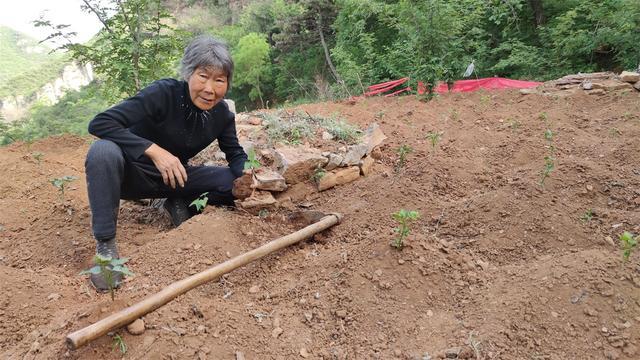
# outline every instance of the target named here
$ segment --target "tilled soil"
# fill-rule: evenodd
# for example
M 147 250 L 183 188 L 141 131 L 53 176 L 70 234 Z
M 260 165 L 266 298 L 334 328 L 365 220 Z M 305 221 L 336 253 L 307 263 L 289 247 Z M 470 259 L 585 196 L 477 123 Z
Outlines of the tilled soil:
M 640 359 L 640 249 L 623 263 L 618 237 L 624 230 L 640 234 L 640 155 L 640 94 L 626 91 L 596 97 L 583 94 L 549 97 L 503 91 L 445 95 L 426 103 L 411 97 L 362 99 L 355 103 L 324 103 L 299 106 L 312 114 L 337 115 L 362 128 L 376 121 L 387 136 L 373 173 L 352 183 L 322 192 L 311 192 L 298 202 L 312 209 L 343 213 L 345 221 L 310 240 L 273 254 L 188 293 L 144 317 L 146 332 L 135 337 L 123 329 L 116 330 L 128 347 L 124 356 L 113 345 L 112 337 L 104 336 L 77 351 L 65 348 L 65 336 L 162 289 L 166 285 L 300 228 L 281 209 L 260 217 L 236 210 L 211 207 L 174 230 L 165 215 L 149 205 L 126 201 L 120 209 L 118 240 L 121 254 L 130 258 L 129 267 L 136 275 L 126 281 L 113 302 L 108 294 L 97 294 L 79 272 L 89 266 L 94 249 L 82 162 L 92 139 L 67 136 L 1 148 L 0 215 L 0 357 L 10 359 L 422 359 L 435 358 L 502 359 Z M 420 212 L 402 251 L 389 246 L 396 235 L 391 214 L 402 208 Z M 48 180 L 67 175 L 76 176 L 62 196 Z M 554 149 L 555 162 L 549 177 L 540 185 L 545 158 Z M 398 147 L 411 146 L 404 166 L 398 166 Z M 443 132 L 435 147 L 426 135 L 430 132 Z M 544 135 L 546 128 L 554 131 L 551 143 Z

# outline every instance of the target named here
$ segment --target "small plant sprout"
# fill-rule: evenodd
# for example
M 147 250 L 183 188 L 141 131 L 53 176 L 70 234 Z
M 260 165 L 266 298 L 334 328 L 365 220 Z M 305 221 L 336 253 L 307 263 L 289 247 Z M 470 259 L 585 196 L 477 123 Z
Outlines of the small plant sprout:
M 546 122 L 548 118 L 548 116 L 546 112 L 543 112 L 539 114 L 538 118 L 546 123 Z
M 124 340 L 121 336 L 121 335 L 116 333 L 113 337 L 112 348 L 112 350 L 119 349 L 122 355 L 126 354 L 127 350 L 127 346 Z
M 453 108 L 450 115 L 451 120 L 456 121 L 458 121 L 460 119 L 459 115 L 459 111 L 457 109 Z
M 627 262 L 629 258 L 634 249 L 637 247 L 638 241 L 638 237 L 636 237 L 631 233 L 626 231 L 619 236 L 621 243 L 623 254 L 623 260 Z
M 36 160 L 38 165 L 40 165 L 43 157 L 44 155 L 44 153 L 36 151 L 31 154 L 33 158 L 34 159 Z
M 257 169 L 261 167 L 259 160 L 257 160 L 255 150 L 256 149 L 252 148 L 248 151 L 247 157 L 248 155 L 248 159 L 245 161 L 244 166 L 244 170 L 253 170 Z
M 408 145 L 404 144 L 398 148 L 397 151 L 398 156 L 398 161 L 396 165 L 396 172 L 400 171 L 404 166 L 406 161 L 406 158 L 409 153 L 413 152 L 413 148 Z
M 541 178 L 540 183 L 541 187 L 545 188 L 544 187 L 545 180 L 549 177 L 555 166 L 554 163 L 554 158 L 550 156 L 546 156 L 544 157 L 545 163 L 544 167 L 541 173 Z
M 428 134 L 427 132 L 426 138 L 429 139 L 433 149 L 435 149 L 435 148 L 441 139 L 441 137 L 443 133 L 441 132 L 429 132 Z
M 317 183 L 319 183 L 322 178 L 326 175 L 326 170 L 321 167 L 317 167 L 314 171 L 314 173 L 312 176 L 311 180 Z
M 200 212 L 206 207 L 208 200 L 208 192 L 204 192 L 197 198 L 191 202 L 189 206 L 194 206 L 198 212 Z
M 410 232 L 410 223 L 415 220 L 419 218 L 419 213 L 416 211 L 411 211 L 402 209 L 392 215 L 394 219 L 399 223 L 399 226 L 394 229 L 398 235 L 392 244 L 392 246 L 398 249 L 402 249 L 404 245 L 404 241 Z
M 613 127 L 609 129 L 609 136 L 613 138 L 617 137 L 622 134 L 620 130 L 614 127 Z
M 580 218 L 583 223 L 587 223 L 591 221 L 595 215 L 592 209 L 588 209 Z
M 123 258 L 115 259 L 108 256 L 103 256 L 97 253 L 94 257 L 94 261 L 95 265 L 89 269 L 81 271 L 80 275 L 102 274 L 108 286 L 112 301 L 114 300 L 114 291 L 117 285 L 115 282 L 114 274 L 119 273 L 125 276 L 133 276 L 133 273 L 124 265 L 128 260 L 128 258 Z
M 50 183 L 57 188 L 59 192 L 59 196 L 62 201 L 64 201 L 64 193 L 66 185 L 72 181 L 76 180 L 78 178 L 74 176 L 64 176 L 60 178 L 55 178 L 50 180 Z

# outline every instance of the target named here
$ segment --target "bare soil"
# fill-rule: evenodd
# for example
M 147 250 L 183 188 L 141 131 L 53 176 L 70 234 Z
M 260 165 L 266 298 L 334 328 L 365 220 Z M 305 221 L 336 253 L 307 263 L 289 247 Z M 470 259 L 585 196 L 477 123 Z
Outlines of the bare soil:
M 68 136 L 50 138 L 30 144 L 15 144 L 0 149 L 3 174 L 0 180 L 0 359 L 237 359 L 397 359 L 458 358 L 503 359 L 640 359 L 640 249 L 624 264 L 617 236 L 625 230 L 640 234 L 640 93 L 625 91 L 596 96 L 579 93 L 569 96 L 522 95 L 516 91 L 445 95 L 426 103 L 412 97 L 363 99 L 354 104 L 326 103 L 300 106 L 312 114 L 337 115 L 362 128 L 376 121 L 387 136 L 371 175 L 324 192 L 312 192 L 296 201 L 313 209 L 344 214 L 344 221 L 316 238 L 267 257 L 190 292 L 145 317 L 146 331 L 137 337 L 118 329 L 128 348 L 125 356 L 112 347 L 112 338 L 107 335 L 74 352 L 65 347 L 65 336 L 153 293 L 175 281 L 298 229 L 286 220 L 286 211 L 273 211 L 263 218 L 240 211 L 211 207 L 174 230 L 165 215 L 147 205 L 127 201 L 120 209 L 118 243 L 135 276 L 127 280 L 112 302 L 109 294 L 97 294 L 79 272 L 89 266 L 94 251 L 83 164 L 91 139 Z M 396 224 L 390 215 L 402 208 L 420 212 L 403 251 L 391 247 Z M 547 127 L 554 132 L 555 166 L 543 187 L 539 184 L 549 144 L 543 135 Z M 49 179 L 67 175 L 76 176 L 62 199 Z M 397 168 L 398 146 L 411 145 L 405 166 Z M 430 131 L 442 132 L 441 141 L 433 147 L 426 135 Z M 44 153 L 40 162 L 32 154 Z M 593 217 L 581 219 L 591 209 Z

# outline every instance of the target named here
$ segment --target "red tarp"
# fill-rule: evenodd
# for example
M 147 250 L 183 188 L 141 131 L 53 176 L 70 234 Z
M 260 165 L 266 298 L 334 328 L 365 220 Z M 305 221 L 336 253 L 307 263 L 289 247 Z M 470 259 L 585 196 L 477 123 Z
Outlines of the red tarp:
M 541 82 L 523 81 L 497 77 L 490 78 L 487 78 L 455 81 L 453 86 L 450 92 L 469 92 L 481 89 L 505 89 L 516 88 L 514 89 L 530 88 L 538 86 L 542 84 Z M 446 83 L 441 83 L 433 90 L 438 93 L 445 93 L 449 91 Z

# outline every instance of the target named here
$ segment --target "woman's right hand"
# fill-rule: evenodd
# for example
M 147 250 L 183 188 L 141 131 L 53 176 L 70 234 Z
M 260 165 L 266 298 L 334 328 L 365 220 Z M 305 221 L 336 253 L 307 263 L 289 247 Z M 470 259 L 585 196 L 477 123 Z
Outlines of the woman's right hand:
M 152 160 L 154 164 L 161 174 L 165 185 L 171 186 L 172 190 L 176 188 L 176 182 L 180 187 L 184 187 L 184 185 L 187 180 L 187 174 L 185 168 L 177 157 L 154 143 L 150 147 L 145 150 L 144 154 Z

